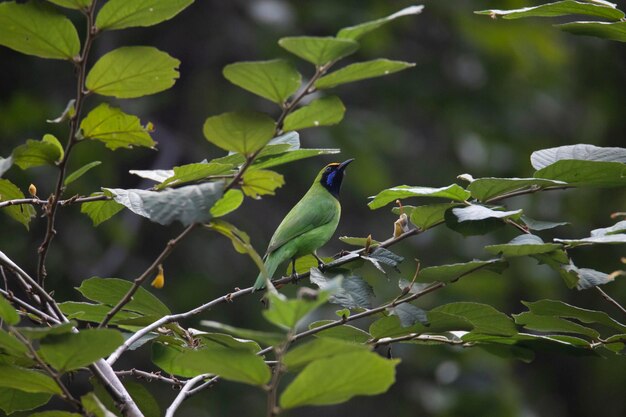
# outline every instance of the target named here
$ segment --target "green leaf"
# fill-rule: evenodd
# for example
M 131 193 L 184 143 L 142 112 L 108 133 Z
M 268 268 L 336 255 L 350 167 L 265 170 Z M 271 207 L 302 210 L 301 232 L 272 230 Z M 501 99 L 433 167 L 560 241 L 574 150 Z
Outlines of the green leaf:
M 78 10 L 85 10 L 91 5 L 93 0 L 48 0 L 48 1 L 57 5 L 71 9 Z
M 372 209 L 376 209 L 384 206 L 398 199 L 403 199 L 413 197 L 432 197 L 443 198 L 456 201 L 463 202 L 469 198 L 471 194 L 457 184 L 453 184 L 449 186 L 440 188 L 422 187 L 416 187 L 403 185 L 384 190 L 372 198 L 374 199 L 367 204 Z
M 564 265 L 560 268 L 566 272 L 568 276 L 572 277 L 574 282 L 576 282 L 576 287 L 578 290 L 582 290 L 605 284 L 614 281 L 614 276 L 589 268 L 579 268 L 572 264 Z M 568 283 L 567 277 L 563 277 Z
M 381 58 L 373 60 L 351 64 L 322 77 L 317 80 L 314 85 L 318 89 L 326 89 L 335 87 L 339 85 L 392 74 L 415 66 L 416 64 L 402 61 L 395 61 Z
M 191 378 L 203 372 L 193 369 L 181 365 L 180 360 L 190 349 L 170 344 L 156 343 L 151 344 L 152 352 L 152 362 L 168 374 Z
M 114 30 L 138 26 L 145 27 L 152 26 L 164 21 L 172 18 L 193 3 L 193 0 L 143 0 L 139 1 L 117 0 L 110 0 L 103 5 L 98 13 L 95 24 L 99 30 Z
M 16 206 L 9 206 L 2 209 L 5 213 L 25 226 L 28 231 L 29 225 L 31 218 L 35 216 L 36 213 L 33 207 L 29 205 L 18 205 Z M 4 179 L 0 179 L 0 202 L 16 199 L 23 199 L 25 196 L 20 189 L 8 180 Z
M 20 319 L 19 315 L 8 300 L 2 295 L 0 295 L 0 319 L 5 322 L 9 325 L 15 325 L 19 323 Z
M 409 215 L 410 220 L 414 225 L 422 230 L 426 230 L 444 222 L 445 214 L 450 208 L 459 207 L 461 204 L 451 203 L 444 203 L 440 204 L 436 204 L 419 206 L 415 207 L 411 206 L 403 206 L 404 211 Z M 393 207 L 392 212 L 399 215 L 400 211 L 399 207 Z
M 604 228 L 595 229 L 591 231 L 591 236 L 594 237 L 605 236 L 615 234 L 621 234 L 626 233 L 626 220 L 622 220 L 624 221 L 620 221 L 612 226 Z
M 427 312 L 410 303 L 405 303 L 389 308 L 390 314 L 397 316 L 400 321 L 401 326 L 408 327 L 413 325 L 419 323 L 425 326 L 429 325 L 427 316 Z
M 468 320 L 474 327 L 473 333 L 477 333 L 508 336 L 517 334 L 517 330 L 512 320 L 505 314 L 500 312 L 489 305 L 471 302 L 456 302 L 437 307 L 430 311 L 444 313 L 459 316 Z
M 97 417 L 115 417 L 115 414 L 107 409 L 105 405 L 99 399 L 94 392 L 91 392 L 81 397 L 81 402 L 86 412 L 90 415 Z
M 451 211 L 453 215 L 457 218 L 459 222 L 473 221 L 477 221 L 494 218 L 497 219 L 518 218 L 522 211 L 521 209 L 513 211 L 502 211 L 491 209 L 487 207 L 479 205 L 470 205 L 470 206 L 459 208 L 453 208 Z
M 32 393 L 10 388 L 0 389 L 0 407 L 7 415 L 17 411 L 31 410 L 46 404 L 52 396 L 51 394 L 41 393 Z
M 626 185 L 626 164 L 619 162 L 609 162 L 574 160 L 561 160 L 535 172 L 534 176 L 538 178 L 547 178 L 567 182 L 571 186 L 617 187 L 622 187 Z
M 300 321 L 311 312 L 327 301 L 329 294 L 321 290 L 316 298 L 312 300 L 306 299 L 287 299 L 283 294 L 268 292 L 269 304 L 269 308 L 262 312 L 265 319 L 275 325 L 288 330 L 295 329 Z
M 129 170 L 129 173 L 147 179 L 160 183 L 165 181 L 174 175 L 174 171 L 172 170 L 156 169 L 158 170 Z
M 260 352 L 261 348 L 256 341 L 236 338 L 228 334 L 220 333 L 211 333 L 195 331 L 193 336 L 202 339 L 204 347 L 218 347 L 249 350 L 254 353 Z
M 284 391 L 280 398 L 280 406 L 285 409 L 308 405 L 328 405 L 344 402 L 357 395 L 374 395 L 386 392 L 395 381 L 395 366 L 401 361 L 385 359 L 373 352 L 355 352 L 317 360 L 305 367 Z
M 0 364 L 0 387 L 15 389 L 31 393 L 61 394 L 61 390 L 51 377 L 37 371 L 12 365 Z
M 525 190 L 539 190 L 554 187 L 566 187 L 569 185 L 565 182 L 536 178 L 478 178 L 471 182 L 467 187 L 473 197 L 480 201 L 487 201 L 496 197 L 505 196 L 509 193 Z
M 334 62 L 355 52 L 359 47 L 358 42 L 347 39 L 339 39 L 332 37 L 298 36 L 300 37 L 288 37 L 282 38 L 277 42 L 282 48 L 303 59 L 317 66 L 322 66 Z
M 153 47 L 139 46 L 131 46 L 116 49 L 106 54 L 99 59 L 88 73 L 86 80 L 86 87 L 91 91 L 101 95 L 119 98 L 133 98 L 161 92 L 173 86 L 179 75 L 177 71 L 180 61 Z
M 571 223 L 565 222 L 555 222 L 535 220 L 522 214 L 521 219 L 528 229 L 537 231 L 546 230 L 565 225 L 569 225 Z
M 29 417 L 81 417 L 81 415 L 80 414 L 64 411 L 56 410 L 52 410 L 50 411 L 46 411 L 34 413 L 30 414 Z
M 509 265 L 503 259 L 493 259 L 484 261 L 477 260 L 465 263 L 460 263 L 429 267 L 421 269 L 417 277 L 416 282 L 426 283 L 433 282 L 453 282 L 461 278 L 482 270 L 493 271 L 499 273 Z
M 163 415 L 159 404 L 149 391 L 147 387 L 140 383 L 135 381 L 124 381 L 124 385 L 135 402 L 143 413 L 145 417 L 159 417 Z M 110 409 L 115 409 L 114 405 Z
M 242 181 L 241 188 L 245 195 L 255 199 L 260 199 L 260 196 L 265 195 L 275 195 L 275 190 L 285 184 L 284 177 L 274 171 L 254 169 L 256 170 L 247 170 L 242 177 Z
M 177 186 L 186 183 L 203 180 L 210 176 L 228 173 L 233 169 L 233 165 L 213 162 L 208 163 L 204 162 L 200 162 L 174 167 L 172 173 L 173 174 L 155 188 L 159 190 L 171 186 Z
M 105 144 L 106 147 L 112 150 L 120 148 L 131 148 L 135 146 L 154 148 L 156 144 L 151 137 L 149 133 L 152 129 L 150 125 L 142 126 L 138 117 L 124 113 L 121 109 L 112 107 L 106 103 L 102 103 L 91 111 L 82 121 L 80 127 L 83 138 L 98 140 Z
M 370 242 L 370 247 L 375 247 L 380 245 L 380 242 L 370 238 L 364 237 L 339 236 L 341 237 L 337 238 L 344 243 L 348 245 L 360 247 L 365 247 L 369 239 Z
M 300 108 L 286 117 L 284 121 L 283 131 L 291 131 L 303 129 L 311 127 L 328 126 L 338 124 L 343 118 L 345 111 L 345 107 L 340 99 L 335 96 L 330 96 L 314 100 L 307 105 Z
M 576 35 L 591 36 L 615 41 L 626 42 L 626 22 L 617 22 L 613 23 L 603 22 L 592 22 L 573 22 L 554 26 L 566 32 Z
M 223 187 L 221 182 L 213 182 L 194 185 L 190 185 L 174 189 L 167 189 L 159 192 L 136 189 L 115 189 L 103 188 L 103 190 L 111 194 L 116 202 L 123 205 L 136 214 L 145 217 L 154 222 L 165 225 L 178 221 L 187 226 L 194 223 L 203 223 L 211 219 L 210 208 L 222 197 Z
M 552 3 L 543 4 L 538 6 L 511 10 L 498 10 L 494 9 L 475 12 L 477 14 L 488 15 L 493 18 L 497 17 L 501 17 L 505 19 L 515 19 L 529 17 L 554 17 L 570 15 L 586 15 L 599 17 L 614 20 L 619 20 L 624 17 L 624 13 L 615 8 L 597 4 L 566 0 Z
M 562 245 L 553 243 L 544 243 L 540 237 L 530 234 L 525 234 L 516 237 L 507 244 L 501 244 L 485 246 L 485 250 L 493 254 L 501 254 L 505 257 L 527 256 L 531 255 L 548 253 L 562 248 Z
M 421 5 L 413 5 L 415 6 L 410 6 L 383 18 L 378 19 L 362 23 L 354 26 L 343 28 L 337 33 L 337 37 L 341 38 L 357 40 L 369 33 L 391 22 L 400 17 L 411 15 L 416 15 L 421 13 L 424 7 Z
M 449 209 L 444 214 L 445 223 L 448 228 L 457 232 L 465 236 L 484 235 L 495 231 L 505 226 L 505 222 L 497 218 L 487 218 L 483 220 L 467 221 L 461 222 L 457 216 L 452 211 L 453 209 Z
M 111 306 L 107 305 L 81 302 L 64 302 L 59 304 L 60 309 L 67 317 L 82 321 L 98 323 L 102 322 L 107 313 L 111 310 Z M 132 319 L 141 318 L 141 316 L 137 313 L 125 310 L 122 310 L 116 314 L 111 321 L 112 324 L 118 324 L 123 321 Z
M 22 53 L 46 58 L 71 60 L 80 54 L 80 41 L 76 30 L 71 21 L 48 5 L 32 1 L 25 4 L 20 4 L 13 2 L 3 2 L 0 6 L 0 44 Z
M 101 164 L 101 161 L 93 161 L 81 167 L 67 176 L 64 182 L 65 187 L 66 186 L 78 179 L 87 172 L 93 168 Z
M 270 117 L 264 114 L 255 112 L 232 112 L 210 117 L 205 122 L 203 128 L 203 132 L 206 139 L 210 142 L 221 148 L 229 151 L 238 152 L 245 155 L 251 154 L 262 148 L 271 140 L 274 135 L 275 129 L 275 123 Z
M 301 75 L 289 61 L 282 59 L 276 59 L 267 61 L 259 61 L 239 62 L 228 65 L 224 67 L 223 72 L 224 77 L 232 83 L 244 89 L 278 104 L 282 104 L 293 94 L 297 91 L 301 83 Z
M 253 261 L 262 273 L 266 274 L 264 263 L 262 259 L 251 244 L 250 241 L 249 235 L 228 222 L 219 219 L 215 219 L 205 226 L 223 235 L 230 239 L 235 250 L 239 253 L 248 255 Z
M 338 339 L 353 343 L 364 343 L 371 339 L 371 337 L 369 333 L 361 329 L 345 324 L 319 331 L 318 333 L 315 333 L 315 337 L 320 338 L 325 338 Z M 322 320 L 311 323 L 308 328 L 313 329 L 334 322 L 333 320 Z
M 308 364 L 316 360 L 338 356 L 357 351 L 369 351 L 370 347 L 366 345 L 347 342 L 338 339 L 324 338 L 319 338 L 289 350 L 283 359 L 283 364 L 287 366 L 291 372 L 299 369 Z
M 14 335 L 8 333 L 0 328 L 0 353 L 18 357 L 26 357 L 28 351 L 26 346 L 16 339 Z
M 40 345 L 39 352 L 44 360 L 58 370 L 62 372 L 73 370 L 86 366 L 101 358 L 105 357 L 111 353 L 125 341 L 120 332 L 112 329 L 86 329 L 76 333 L 53 335 L 44 338 Z
M 426 318 L 427 326 L 417 320 L 412 326 L 403 326 L 399 317 L 395 315 L 385 316 L 373 322 L 370 326 L 369 330 L 373 338 L 396 337 L 414 333 L 434 333 L 434 334 L 452 331 L 469 331 L 473 329 L 473 325 L 465 318 L 455 315 L 434 311 L 426 313 Z
M 239 190 L 235 189 L 231 189 L 226 192 L 215 204 L 210 210 L 211 214 L 214 218 L 221 217 L 234 211 L 241 205 L 244 199 L 244 194 Z
M 335 287 L 328 300 L 331 303 L 340 305 L 345 308 L 349 309 L 366 308 L 371 308 L 374 295 L 373 288 L 362 278 L 355 275 L 345 276 L 341 276 L 340 287 L 336 289 L 337 283 L 337 277 L 331 277 L 327 274 L 323 274 L 318 268 L 315 267 L 310 269 L 310 281 L 322 290 L 329 288 Z
M 581 144 L 577 144 L 545 149 L 533 152 L 531 156 L 531 164 L 536 170 L 540 170 L 562 160 L 580 160 L 609 162 L 619 162 L 626 163 L 626 149 L 615 147 L 598 147 L 593 145 Z
M 607 235 L 591 236 L 590 237 L 578 239 L 553 239 L 557 242 L 562 243 L 570 247 L 574 247 L 578 246 L 600 244 L 621 244 L 626 243 L 626 234 L 611 234 Z
M 107 278 L 93 277 L 83 281 L 77 289 L 83 296 L 90 300 L 109 305 L 116 305 L 132 287 L 132 282 L 116 278 Z M 171 314 L 170 310 L 155 296 L 140 286 L 137 291 L 133 296 L 130 302 L 125 305 L 123 309 L 134 311 L 149 316 L 162 316 Z
M 585 309 L 568 304 L 561 301 L 545 299 L 534 302 L 521 301 L 533 314 L 543 316 L 555 316 L 568 318 L 572 318 L 584 323 L 598 323 L 608 327 L 612 327 L 622 332 L 626 332 L 626 326 L 610 317 L 606 312 Z
M 282 342 L 285 336 L 279 333 L 267 332 L 253 330 L 234 327 L 219 322 L 206 320 L 202 320 L 200 324 L 207 327 L 220 330 L 238 337 L 256 341 L 268 345 L 276 345 Z
M 530 330 L 534 330 L 544 332 L 558 332 L 580 334 L 588 337 L 592 339 L 596 339 L 599 337 L 599 333 L 593 329 L 583 326 L 562 318 L 552 316 L 536 315 L 530 312 L 525 312 L 520 314 L 514 315 L 515 322 Z
M 227 380 L 255 385 L 262 385 L 270 381 L 271 374 L 270 369 L 265 363 L 262 357 L 256 355 L 248 350 L 216 347 L 202 349 L 193 351 L 189 350 L 185 352 L 177 358 L 178 366 L 191 370 L 197 374 L 210 373 L 218 375 L 222 378 Z
M 367 256 L 361 256 L 362 259 L 365 259 L 371 262 L 380 270 L 384 272 L 379 264 L 383 264 L 391 267 L 398 271 L 399 271 L 398 266 L 404 259 L 403 257 L 396 254 L 385 248 L 381 247 L 376 247 L 374 251 Z
M 340 153 L 340 149 L 296 149 L 298 150 L 289 151 L 265 157 L 261 157 L 256 159 L 253 165 L 254 167 L 259 169 L 264 168 L 268 168 L 292 162 L 299 160 L 322 155 L 331 155 Z
M 57 162 L 62 159 L 64 152 L 60 142 L 52 135 L 46 134 L 41 141 L 28 139 L 26 143 L 15 148 L 12 155 L 14 163 L 22 169 L 44 165 L 53 165 Z
M 38 340 L 52 335 L 56 335 L 70 333 L 75 326 L 76 328 L 76 323 L 72 321 L 46 327 L 21 327 L 18 329 L 21 334 L 27 338 L 31 340 Z
M 81 212 L 88 215 L 92 221 L 94 226 L 96 226 L 109 219 L 123 209 L 123 205 L 118 203 L 113 200 L 105 200 L 101 201 L 97 201 L 84 203 L 81 206 Z M 98 196 L 104 193 L 94 193 L 90 196 Z

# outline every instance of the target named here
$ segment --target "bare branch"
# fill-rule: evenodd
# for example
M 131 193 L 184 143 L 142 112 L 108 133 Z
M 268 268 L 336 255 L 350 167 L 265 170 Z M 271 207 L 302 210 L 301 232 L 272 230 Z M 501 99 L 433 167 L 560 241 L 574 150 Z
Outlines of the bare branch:
M 600 287 L 596 286 L 595 288 L 600 294 L 603 298 L 612 304 L 619 309 L 622 313 L 626 314 L 626 308 L 623 306 L 617 301 L 611 297 L 603 290 Z
M 172 403 L 167 409 L 165 417 L 173 417 L 175 413 L 182 403 L 189 395 L 190 390 L 197 384 L 203 380 L 211 377 L 213 374 L 201 374 L 187 381 L 175 399 Z
M 175 377 L 167 377 L 161 374 L 161 372 L 149 372 L 133 368 L 129 370 L 116 371 L 115 374 L 121 377 L 128 376 L 132 376 L 138 379 L 142 379 L 148 382 L 155 380 L 169 384 L 175 386 L 182 386 L 186 384 L 188 380 L 180 380 Z

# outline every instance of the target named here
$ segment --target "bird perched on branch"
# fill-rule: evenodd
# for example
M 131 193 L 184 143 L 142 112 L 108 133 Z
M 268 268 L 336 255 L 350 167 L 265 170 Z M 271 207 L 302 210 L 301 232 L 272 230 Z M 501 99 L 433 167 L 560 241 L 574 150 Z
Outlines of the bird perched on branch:
M 317 257 L 316 250 L 325 244 L 333 235 L 340 219 L 341 207 L 338 199 L 345 168 L 355 159 L 349 159 L 341 163 L 332 163 L 323 168 L 318 174 L 309 190 L 285 217 L 276 230 L 271 240 L 264 258 L 265 267 L 268 275 L 267 279 L 271 279 L 279 265 L 291 259 L 295 272 L 295 259 L 312 253 Z M 266 278 L 261 271 L 254 285 L 255 290 L 265 288 Z

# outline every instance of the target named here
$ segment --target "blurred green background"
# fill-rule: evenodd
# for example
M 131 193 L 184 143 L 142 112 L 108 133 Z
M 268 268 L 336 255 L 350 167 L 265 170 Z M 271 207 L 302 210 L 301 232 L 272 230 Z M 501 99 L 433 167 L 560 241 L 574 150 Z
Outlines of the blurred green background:
M 308 187 L 321 165 L 354 156 L 342 191 L 343 217 L 336 235 L 390 237 L 395 216 L 386 209 L 369 211 L 367 197 L 396 184 L 443 186 L 455 181 L 457 175 L 520 177 L 532 175 L 529 157 L 532 150 L 576 143 L 588 143 L 600 146 L 625 146 L 626 45 L 569 35 L 552 28 L 550 20 L 494 20 L 471 13 L 476 9 L 524 7 L 535 1 L 426 1 L 422 15 L 403 18 L 365 38 L 353 61 L 384 57 L 415 62 L 417 67 L 391 76 L 340 87 L 336 91 L 349 109 L 341 125 L 301 131 L 303 147 L 341 147 L 341 156 L 306 160 L 279 168 L 287 183 L 275 196 L 247 202 L 227 219 L 249 233 L 256 248 L 262 253 L 277 224 Z M 104 162 L 68 188 L 67 195 L 92 193 L 101 187 L 144 188 L 150 184 L 127 173 L 129 169 L 163 169 L 224 154 L 205 140 L 200 129 L 206 117 L 226 111 L 251 108 L 276 113 L 267 103 L 226 82 L 220 69 L 230 62 L 289 56 L 276 43 L 280 37 L 291 35 L 332 35 L 341 27 L 384 16 L 411 4 L 406 1 L 373 0 L 315 1 L 260 0 L 198 1 L 174 19 L 158 26 L 111 32 L 98 39 L 92 52 L 97 57 L 121 45 L 153 45 L 181 60 L 181 78 L 170 91 L 145 98 L 111 102 L 155 125 L 159 152 L 144 149 L 109 151 L 96 142 L 77 146 L 69 164 L 74 169 L 95 158 Z M 404 345 L 395 347 L 392 354 L 403 359 L 395 385 L 383 396 L 358 398 L 339 406 L 295 410 L 285 415 L 500 416 L 626 416 L 626 363 L 618 358 L 564 357 L 541 352 L 531 364 L 502 359 L 479 350 Z M 57 225 L 58 234 L 49 253 L 47 288 L 60 300 L 81 299 L 73 288 L 90 276 L 134 278 L 142 272 L 182 226 L 161 227 L 125 210 L 95 230 L 77 206 L 61 209 Z M 67 127 L 45 123 L 59 115 L 75 91 L 72 67 L 66 63 L 27 57 L 2 47 L 0 51 L 0 156 L 7 157 L 16 145 L 50 132 L 65 140 Z M 166 287 L 155 291 L 175 312 L 184 311 L 241 286 L 249 286 L 256 276 L 254 263 L 234 251 L 226 238 L 200 230 L 183 242 L 165 264 Z M 581 307 L 601 309 L 623 321 L 623 316 L 594 292 L 569 291 L 550 269 L 527 260 L 515 261 L 502 276 L 486 276 L 460 282 L 422 299 L 419 304 L 425 308 L 460 300 L 488 303 L 510 315 L 524 310 L 519 300 L 560 299 Z M 544 220 L 567 221 L 572 225 L 541 234 L 544 239 L 587 236 L 588 230 L 612 224 L 609 214 L 626 208 L 626 194 L 612 190 L 579 190 L 513 198 L 509 207 L 524 208 L 530 216 Z M 506 242 L 517 234 L 513 229 L 482 237 L 465 238 L 441 227 L 392 248 L 406 258 L 401 274 L 382 276 L 369 266 L 359 270 L 374 287 L 380 302 L 395 296 L 397 277 L 411 278 L 417 257 L 424 266 L 488 258 L 483 245 Z M 179 416 L 263 415 L 265 396 L 260 390 L 231 383 L 222 383 L 186 402 Z M 31 273 L 36 269 L 36 249 L 44 236 L 45 219 L 34 219 L 29 232 L 3 215 L 0 219 L 0 249 Z M 260 316 L 259 296 L 252 296 L 204 313 L 183 325 L 197 328 L 200 318 L 223 321 L 233 325 L 269 329 Z M 619 246 L 601 249 L 571 251 L 577 265 L 609 272 L 621 268 Z M 49 195 L 57 173 L 49 167 L 22 171 L 15 166 L 5 175 L 25 190 L 31 182 L 37 185 L 40 197 Z M 153 369 L 146 349 L 128 355 L 116 366 Z M 154 381 L 149 388 L 165 407 L 177 393 Z M 619 281 L 604 288 L 615 298 L 626 302 L 626 285 Z M 327 257 L 347 247 L 336 239 L 320 251 Z M 332 307 L 317 313 L 316 319 L 334 317 Z M 296 63 L 306 77 L 313 68 Z M 88 109 L 100 102 L 100 97 L 89 98 Z M 83 30 L 79 14 L 72 14 L 73 21 Z

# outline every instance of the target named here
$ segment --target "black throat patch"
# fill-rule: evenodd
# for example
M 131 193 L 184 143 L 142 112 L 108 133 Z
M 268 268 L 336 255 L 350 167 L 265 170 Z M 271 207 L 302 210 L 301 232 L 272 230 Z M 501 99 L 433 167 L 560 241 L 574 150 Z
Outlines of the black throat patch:
M 320 182 L 334 197 L 338 198 L 343 178 L 343 170 L 338 169 L 339 164 L 330 164 L 325 170 L 322 175 Z

